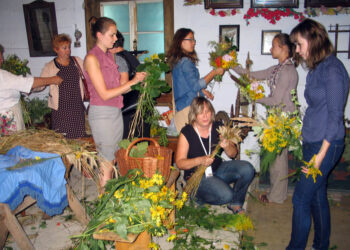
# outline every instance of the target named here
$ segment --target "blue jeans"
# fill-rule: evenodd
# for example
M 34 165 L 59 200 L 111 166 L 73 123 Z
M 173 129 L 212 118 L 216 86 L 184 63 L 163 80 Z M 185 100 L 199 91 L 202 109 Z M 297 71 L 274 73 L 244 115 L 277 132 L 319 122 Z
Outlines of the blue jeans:
M 250 184 L 254 177 L 255 172 L 253 166 L 247 161 L 234 160 L 222 162 L 218 169 L 215 172 L 213 176 L 208 178 L 204 175 L 200 183 L 197 193 L 196 197 L 199 201 L 215 205 L 229 204 L 242 206 L 244 202 L 247 190 Z M 228 184 L 235 183 L 233 188 Z
M 303 173 L 300 179 L 296 184 L 293 197 L 293 207 L 292 230 L 291 240 L 286 250 L 301 250 L 305 249 L 307 242 L 311 224 L 311 214 L 313 218 L 315 235 L 314 234 L 313 248 L 319 250 L 327 250 L 329 245 L 330 229 L 330 214 L 327 196 L 327 181 L 329 174 L 337 162 L 339 160 L 344 148 L 344 140 L 338 140 L 332 142 L 320 167 L 320 171 L 322 172 L 322 176 L 317 176 L 316 182 L 315 184 L 311 176 L 307 179 Z M 303 156 L 305 161 L 310 161 L 313 155 L 318 153 L 323 142 L 319 142 L 315 143 L 303 143 Z

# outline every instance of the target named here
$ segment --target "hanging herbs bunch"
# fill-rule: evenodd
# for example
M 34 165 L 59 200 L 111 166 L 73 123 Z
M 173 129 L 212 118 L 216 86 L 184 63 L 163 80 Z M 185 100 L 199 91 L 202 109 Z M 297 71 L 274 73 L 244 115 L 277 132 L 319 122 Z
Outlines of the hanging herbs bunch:
M 158 121 L 159 115 L 157 111 L 154 107 L 155 103 L 155 98 L 159 97 L 163 93 L 169 92 L 171 88 L 166 81 L 161 79 L 162 74 L 167 72 L 171 69 L 165 61 L 165 54 L 154 54 L 149 58 L 145 58 L 144 63 L 139 65 L 137 68 L 137 72 L 146 72 L 147 75 L 143 83 L 132 86 L 132 89 L 137 90 L 141 93 L 139 98 L 136 112 L 132 122 L 132 123 L 128 138 L 132 138 L 135 132 L 136 126 L 138 124 L 143 124 L 143 120 L 149 124 L 153 125 Z

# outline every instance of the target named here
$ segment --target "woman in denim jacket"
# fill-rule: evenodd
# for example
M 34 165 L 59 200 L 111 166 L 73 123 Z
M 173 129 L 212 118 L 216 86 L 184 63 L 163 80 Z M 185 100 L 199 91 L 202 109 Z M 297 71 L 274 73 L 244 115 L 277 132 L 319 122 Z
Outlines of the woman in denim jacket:
M 311 177 L 307 178 L 303 173 L 295 187 L 293 200 L 292 236 L 287 250 L 296 250 L 305 249 L 307 242 L 311 224 L 311 214 L 314 221 L 314 237 L 312 249 L 327 250 L 329 246 L 330 230 L 330 214 L 327 196 L 327 182 L 328 176 L 341 156 L 344 146 L 345 129 L 344 124 L 344 108 L 348 96 L 349 84 L 349 76 L 342 62 L 333 55 L 334 50 L 325 28 L 319 23 L 310 19 L 306 19 L 294 28 L 291 33 L 291 40 L 296 43 L 296 50 L 309 70 L 306 80 L 304 95 L 308 106 L 304 115 L 302 131 L 303 145 L 303 160 L 313 162 L 313 166 L 321 171 L 322 175 L 318 175 L 315 182 Z M 303 167 L 301 172 L 308 173 L 309 168 Z
M 217 75 L 223 75 L 225 69 L 219 68 L 210 71 L 204 78 L 200 78 L 199 72 L 196 66 L 198 59 L 195 49 L 196 41 L 194 38 L 194 32 L 190 29 L 184 28 L 180 28 L 175 34 L 171 45 L 167 55 L 170 66 L 172 70 L 173 84 L 173 92 L 175 112 L 175 123 L 178 133 L 185 125 L 188 118 L 189 106 L 194 98 L 199 95 L 203 96 L 203 95 L 212 100 L 213 96 L 209 91 L 205 90 L 208 83 Z

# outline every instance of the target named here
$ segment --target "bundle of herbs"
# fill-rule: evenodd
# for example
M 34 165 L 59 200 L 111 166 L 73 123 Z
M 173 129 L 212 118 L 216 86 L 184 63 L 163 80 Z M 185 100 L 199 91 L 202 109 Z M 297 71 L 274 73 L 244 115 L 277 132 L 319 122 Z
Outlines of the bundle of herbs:
M 163 93 L 169 92 L 171 88 L 166 81 L 161 79 L 162 74 L 167 72 L 171 69 L 165 61 L 165 54 L 154 54 L 149 58 L 145 58 L 144 63 L 137 66 L 137 72 L 146 72 L 147 75 L 143 83 L 132 86 L 132 89 L 140 91 L 140 96 L 138 102 L 137 108 L 131 126 L 129 133 L 128 138 L 133 138 L 136 130 L 137 124 L 141 124 L 142 128 L 144 121 L 152 126 L 158 126 L 159 115 L 158 111 L 154 107 L 156 102 L 155 99 Z

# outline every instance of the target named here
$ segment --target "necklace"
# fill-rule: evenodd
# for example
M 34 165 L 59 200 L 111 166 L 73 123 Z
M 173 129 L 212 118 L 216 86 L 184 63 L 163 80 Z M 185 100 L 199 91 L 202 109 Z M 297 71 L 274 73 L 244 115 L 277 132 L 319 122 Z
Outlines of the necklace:
M 209 151 L 208 153 L 205 147 L 199 132 L 197 127 L 195 124 L 195 127 L 194 127 L 200 141 L 202 147 L 204 151 L 205 155 L 210 155 L 211 153 L 211 133 L 212 125 L 210 125 L 209 130 L 209 146 L 208 151 Z

